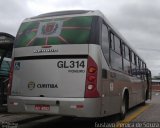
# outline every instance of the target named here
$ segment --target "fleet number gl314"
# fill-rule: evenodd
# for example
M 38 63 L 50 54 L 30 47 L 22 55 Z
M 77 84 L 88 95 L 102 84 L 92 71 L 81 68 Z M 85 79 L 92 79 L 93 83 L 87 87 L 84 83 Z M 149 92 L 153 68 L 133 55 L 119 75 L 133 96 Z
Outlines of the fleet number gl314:
M 84 68 L 85 67 L 85 63 L 83 59 L 82 61 L 58 61 L 57 66 L 59 68 Z

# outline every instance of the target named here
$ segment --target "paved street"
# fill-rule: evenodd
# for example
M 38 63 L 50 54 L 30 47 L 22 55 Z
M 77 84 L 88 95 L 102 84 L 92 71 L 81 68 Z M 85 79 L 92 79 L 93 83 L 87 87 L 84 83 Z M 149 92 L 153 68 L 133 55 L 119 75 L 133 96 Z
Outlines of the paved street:
M 160 92 L 155 92 L 157 93 L 153 93 L 152 102 L 151 100 L 151 105 L 148 110 L 145 111 L 141 114 L 134 120 L 131 122 L 146 122 L 150 123 L 151 122 L 159 122 L 159 128 L 160 126 Z

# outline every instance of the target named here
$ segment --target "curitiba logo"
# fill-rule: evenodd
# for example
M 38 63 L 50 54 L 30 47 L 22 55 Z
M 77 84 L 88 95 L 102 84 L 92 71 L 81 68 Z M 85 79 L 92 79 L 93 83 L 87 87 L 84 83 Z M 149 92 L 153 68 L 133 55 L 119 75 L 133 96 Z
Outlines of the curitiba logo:
M 53 34 L 57 29 L 58 28 L 58 24 L 54 22 L 50 23 L 48 23 L 44 25 L 43 24 L 42 30 L 42 34 L 47 35 Z
M 38 88 L 58 88 L 58 85 L 56 84 L 35 84 L 35 83 L 31 81 L 31 82 L 28 83 L 28 88 L 29 90 L 33 90 L 35 87 Z
M 28 88 L 29 90 L 33 90 L 35 87 L 35 83 L 33 82 L 29 82 L 28 84 Z

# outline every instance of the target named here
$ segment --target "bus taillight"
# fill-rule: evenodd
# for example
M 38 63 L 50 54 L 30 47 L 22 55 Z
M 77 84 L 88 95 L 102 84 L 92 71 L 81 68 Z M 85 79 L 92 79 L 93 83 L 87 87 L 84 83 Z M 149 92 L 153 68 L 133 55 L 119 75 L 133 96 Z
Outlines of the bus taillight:
M 85 95 L 86 98 L 94 98 L 99 97 L 99 94 L 97 88 L 97 77 L 98 69 L 97 65 L 93 59 L 89 56 L 88 59 L 87 74 L 86 84 Z
M 97 79 L 96 78 L 95 76 L 89 76 L 88 79 L 88 81 L 93 82 Z
M 8 88 L 7 92 L 8 90 L 8 95 L 11 95 L 11 91 L 12 83 L 13 76 L 14 64 L 14 60 L 12 60 L 10 69 L 9 78 Z
M 93 67 L 91 66 L 88 68 L 88 72 L 91 73 L 95 73 L 97 69 L 95 68 L 97 67 Z

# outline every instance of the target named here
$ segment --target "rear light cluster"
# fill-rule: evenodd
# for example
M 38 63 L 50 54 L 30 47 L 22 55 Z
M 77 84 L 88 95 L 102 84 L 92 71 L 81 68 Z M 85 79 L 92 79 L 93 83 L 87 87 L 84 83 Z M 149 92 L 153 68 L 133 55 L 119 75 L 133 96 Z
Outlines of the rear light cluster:
M 10 70 L 9 77 L 8 90 L 8 95 L 11 95 L 11 90 L 13 77 L 14 64 L 14 60 L 12 60 Z
M 97 77 L 98 69 L 97 65 L 93 59 L 89 56 L 88 59 L 87 73 L 86 82 L 85 97 L 86 98 L 94 98 L 99 97 L 99 94 L 97 88 Z

